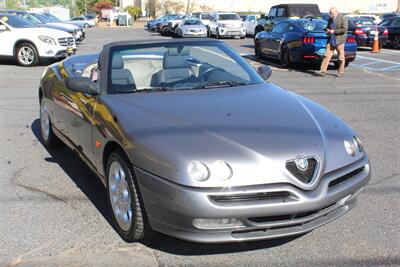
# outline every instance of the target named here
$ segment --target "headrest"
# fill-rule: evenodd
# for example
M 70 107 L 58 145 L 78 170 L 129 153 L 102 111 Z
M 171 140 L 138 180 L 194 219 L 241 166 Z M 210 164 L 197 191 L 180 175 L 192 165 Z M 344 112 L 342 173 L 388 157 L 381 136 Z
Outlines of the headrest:
M 164 69 L 187 68 L 186 67 L 186 61 L 184 57 L 185 56 L 189 55 L 189 49 L 185 47 L 186 48 L 170 48 L 165 52 L 164 56 L 163 65 Z
M 122 56 L 117 52 L 113 54 L 112 63 L 112 69 L 123 69 L 124 67 L 124 62 Z

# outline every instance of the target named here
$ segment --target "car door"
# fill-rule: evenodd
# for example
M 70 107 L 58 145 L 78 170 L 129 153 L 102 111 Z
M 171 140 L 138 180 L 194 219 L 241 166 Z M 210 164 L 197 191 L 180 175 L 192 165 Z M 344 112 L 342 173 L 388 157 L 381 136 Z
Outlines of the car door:
M 12 56 L 13 54 L 13 47 L 15 42 L 16 34 L 13 34 L 11 29 L 5 24 L 0 20 L 0 55 L 3 56 Z
M 256 17 L 252 15 L 248 16 L 247 16 L 245 23 L 245 26 L 247 34 L 252 35 L 254 35 L 256 24 Z
M 53 85 L 52 93 L 55 104 L 55 111 L 58 122 L 57 127 L 61 132 L 65 136 L 77 147 L 80 152 L 90 159 L 92 158 L 92 137 L 93 117 L 96 105 L 97 96 L 86 95 L 80 92 L 73 91 L 65 86 L 65 80 L 68 76 L 68 71 L 62 72 L 62 85 L 56 86 Z
M 278 56 L 280 49 L 281 44 L 284 39 L 287 27 L 288 27 L 288 23 L 286 22 L 281 22 L 277 24 L 276 25 L 272 30 L 271 33 L 271 37 L 269 43 L 270 51 L 274 56 Z

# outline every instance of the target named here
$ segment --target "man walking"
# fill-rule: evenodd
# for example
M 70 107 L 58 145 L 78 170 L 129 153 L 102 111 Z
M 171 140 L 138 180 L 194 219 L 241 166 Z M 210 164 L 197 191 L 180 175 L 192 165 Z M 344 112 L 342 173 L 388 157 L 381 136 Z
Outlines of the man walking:
M 317 76 L 325 76 L 328 66 L 328 65 L 335 50 L 337 51 L 339 60 L 339 67 L 337 77 L 344 77 L 345 62 L 345 58 L 344 45 L 346 41 L 347 37 L 348 24 L 347 19 L 338 12 L 336 7 L 332 7 L 329 12 L 330 16 L 327 27 L 326 32 L 328 36 L 328 41 L 326 46 L 326 50 L 321 66 L 320 71 L 314 73 Z

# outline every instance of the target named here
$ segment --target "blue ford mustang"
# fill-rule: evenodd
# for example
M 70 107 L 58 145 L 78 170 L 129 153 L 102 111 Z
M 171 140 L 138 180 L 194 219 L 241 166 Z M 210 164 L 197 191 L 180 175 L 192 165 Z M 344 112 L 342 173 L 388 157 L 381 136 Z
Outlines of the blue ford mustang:
M 255 53 L 258 58 L 265 57 L 274 57 L 280 59 L 281 65 L 285 67 L 289 66 L 293 63 L 318 62 L 322 59 L 325 53 L 325 48 L 328 38 L 324 30 L 326 29 L 328 23 L 324 20 L 316 19 L 288 19 L 277 24 L 269 32 L 265 31 L 259 32 L 255 37 Z M 356 56 L 357 45 L 353 36 L 348 36 L 345 46 L 346 67 L 350 62 L 355 60 Z M 338 65 L 338 59 L 335 53 L 331 60 Z

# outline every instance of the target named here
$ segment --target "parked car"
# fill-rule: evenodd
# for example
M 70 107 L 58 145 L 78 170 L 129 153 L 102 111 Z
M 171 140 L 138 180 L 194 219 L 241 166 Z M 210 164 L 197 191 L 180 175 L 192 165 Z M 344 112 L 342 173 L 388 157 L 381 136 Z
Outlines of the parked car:
M 155 23 L 153 27 L 155 32 L 161 33 L 162 30 L 165 26 L 168 30 L 168 25 L 170 21 L 181 15 L 177 14 L 170 14 L 163 20 L 161 20 Z
M 381 16 L 370 14 L 360 14 L 359 17 L 368 19 L 372 20 L 375 24 L 378 24 L 383 20 L 379 17 Z
M 207 37 L 207 28 L 202 22 L 200 19 L 187 19 L 181 22 L 176 30 L 176 35 L 179 37 Z
M 145 29 L 150 31 L 154 31 L 154 28 L 153 27 L 157 22 L 162 21 L 169 17 L 169 15 L 165 15 L 163 16 L 162 16 L 154 20 L 152 20 L 148 21 L 145 25 Z
M 396 49 L 400 49 L 400 16 L 396 17 L 395 18 L 394 16 L 387 19 L 384 19 L 379 25 L 383 27 L 386 27 L 388 31 L 389 41 L 390 45 Z
M 379 47 L 386 45 L 389 41 L 388 36 L 388 32 L 387 27 L 379 26 L 372 21 L 368 18 L 358 17 L 353 16 L 347 17 L 348 21 L 348 32 L 354 36 L 358 47 L 372 47 L 376 32 L 378 32 Z
M 327 25 L 327 21 L 320 19 L 287 19 L 276 24 L 270 32 L 264 31 L 258 33 L 255 38 L 255 53 L 258 58 L 264 57 L 271 57 L 279 59 L 282 66 L 287 67 L 294 63 L 315 62 L 321 61 L 325 53 L 328 38 L 325 32 Z M 355 60 L 356 56 L 357 45 L 353 36 L 349 36 L 345 45 L 345 51 L 346 67 L 351 62 Z M 336 54 L 331 60 L 338 65 L 338 59 Z
M 75 29 L 77 29 L 78 33 L 77 41 L 82 41 L 85 39 L 86 35 L 85 31 L 83 27 L 84 26 L 79 26 L 71 24 L 61 20 L 55 16 L 49 13 L 37 13 L 39 14 L 43 17 L 45 17 L 49 22 L 47 23 L 66 25 L 71 26 Z
M 245 17 L 241 20 L 243 20 L 244 26 L 246 29 L 246 34 L 251 36 L 255 35 L 255 29 L 257 25 L 257 19 L 258 15 L 254 14 L 248 14 L 250 15 L 245 15 Z
M 276 24 L 282 20 L 285 20 L 289 18 L 321 18 L 321 13 L 317 4 L 282 4 L 276 5 L 271 7 L 268 15 L 264 20 L 260 20 L 256 28 L 255 32 L 257 33 L 261 31 L 270 31 L 274 26 Z
M 400 16 L 400 12 L 394 12 L 390 13 L 387 13 L 381 16 L 381 18 L 382 20 L 387 19 L 393 17 L 395 17 Z
M 17 16 L 6 13 L 0 13 L 0 56 L 5 57 L 14 58 L 19 65 L 28 67 L 36 65 L 43 59 L 58 59 L 65 58 L 67 55 L 72 54 L 76 51 L 76 46 L 74 38 L 72 35 L 66 32 L 49 28 L 40 27 L 26 20 L 22 19 Z
M 224 37 L 236 37 L 245 38 L 246 34 L 246 29 L 238 14 L 236 13 L 215 13 L 211 15 L 211 20 L 209 26 L 209 31 L 210 36 L 214 36 L 218 39 Z
M 194 12 L 196 13 L 192 13 L 190 17 L 193 18 L 200 19 L 205 26 L 206 24 L 206 27 L 208 27 L 210 22 L 211 14 L 212 13 Z
M 138 42 L 116 42 L 104 46 L 100 54 L 76 56 L 47 68 L 40 82 L 39 94 L 41 135 L 44 145 L 53 146 L 60 139 L 78 153 L 106 186 L 111 218 L 116 230 L 124 240 L 131 242 L 148 238 L 153 230 L 186 240 L 205 243 L 238 242 L 285 237 L 306 233 L 343 215 L 355 206 L 357 195 L 370 179 L 369 159 L 356 133 L 335 115 L 310 100 L 265 81 L 272 74 L 268 66 L 260 67 L 257 73 L 250 64 L 224 42 L 206 39 L 192 40 L 176 40 L 153 40 Z M 101 71 L 96 70 L 99 63 Z
M 179 15 L 168 22 L 168 26 L 165 28 L 161 30 L 161 35 L 174 35 L 178 26 L 179 26 L 181 22 L 187 19 L 189 17 L 186 15 Z
M 81 26 L 85 28 L 93 27 L 95 26 L 95 22 L 93 20 L 89 20 L 84 16 L 81 16 L 77 17 L 73 17 L 67 22 L 75 25 L 81 27 Z
M 28 21 L 40 27 L 50 28 L 67 32 L 71 34 L 76 38 L 74 39 L 79 39 L 80 35 L 76 27 L 72 25 L 66 24 L 61 24 L 51 23 L 48 21 L 44 20 L 36 15 L 36 13 L 29 12 L 22 10 L 4 10 L 0 11 L 2 12 L 18 16 L 20 18 Z

